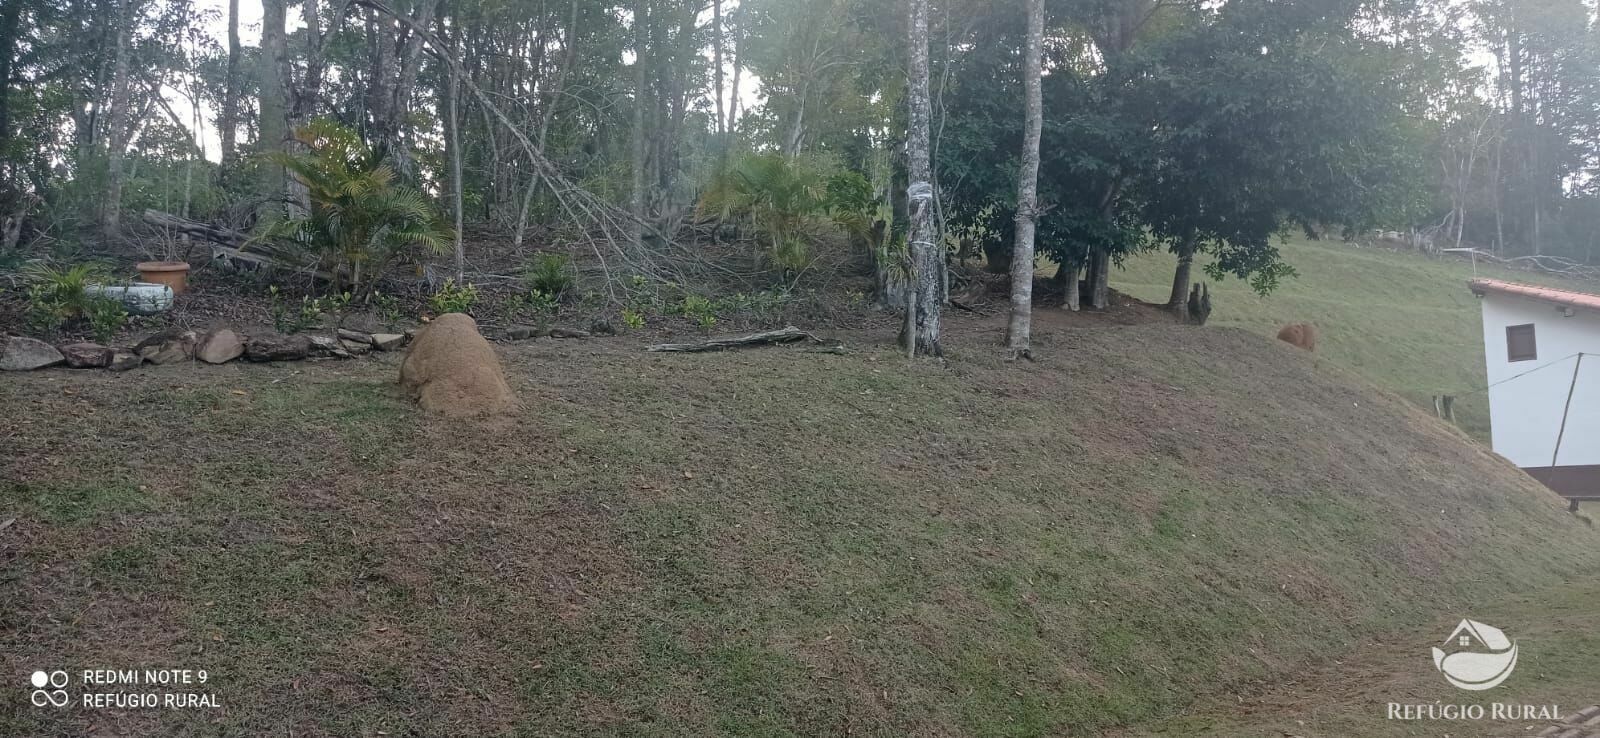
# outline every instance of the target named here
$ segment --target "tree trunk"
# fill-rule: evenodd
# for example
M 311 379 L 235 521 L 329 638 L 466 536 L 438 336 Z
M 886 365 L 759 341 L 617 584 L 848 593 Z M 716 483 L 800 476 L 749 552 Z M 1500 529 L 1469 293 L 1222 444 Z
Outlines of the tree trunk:
M 944 294 L 941 256 L 938 252 L 939 237 L 935 229 L 931 156 L 931 115 L 928 0 L 909 0 L 910 54 L 908 158 L 910 218 L 908 235 L 915 286 L 914 334 L 905 337 L 905 349 L 913 355 L 942 356 L 940 325 Z
M 239 33 L 239 0 L 229 0 L 228 6 L 227 33 L 228 50 L 223 97 L 218 123 L 221 149 L 220 158 L 222 168 L 226 171 L 234 164 L 237 154 L 238 101 L 240 94 L 241 78 L 240 69 L 241 47 Z
M 7 150 L 11 136 L 11 131 L 9 98 L 18 42 L 20 13 L 23 0 L 6 0 L 0 8 L 0 151 Z
M 1177 252 L 1178 260 L 1167 307 L 1172 310 L 1180 312 L 1184 309 L 1188 294 L 1191 280 L 1192 264 L 1196 250 L 1197 240 L 1196 234 L 1191 232 L 1186 235 Z
M 632 246 L 641 251 L 643 246 L 645 211 L 646 137 L 646 105 L 648 80 L 646 58 L 647 37 L 645 28 L 648 0 L 633 0 L 633 34 L 635 78 L 634 105 L 631 138 L 631 187 L 630 208 L 632 219 Z
M 118 7 L 114 65 L 112 83 L 111 114 L 107 125 L 107 172 L 101 212 L 101 233 L 104 238 L 113 239 L 120 236 L 121 197 L 123 184 L 123 165 L 128 138 L 130 97 L 128 36 L 132 18 L 132 0 L 124 0 Z
M 1104 310 L 1109 305 L 1109 287 L 1108 283 L 1110 256 L 1108 252 L 1096 249 L 1091 258 L 1090 278 L 1091 282 L 1091 306 L 1097 310 Z
M 1034 270 L 1034 244 L 1037 215 L 1037 183 L 1040 164 L 1040 146 L 1042 130 L 1042 88 L 1041 83 L 1043 20 L 1043 0 L 1028 0 L 1028 27 L 1025 54 L 1025 130 L 1018 184 L 1018 204 L 1016 216 L 1016 234 L 1011 263 L 1011 312 L 1007 337 L 1007 348 L 1012 357 L 1030 357 L 1032 290 Z
M 257 151 L 263 154 L 283 150 L 289 135 L 287 120 L 287 80 L 284 73 L 288 65 L 285 23 L 286 9 L 285 0 L 263 0 L 263 21 L 257 74 L 260 81 Z M 271 198 L 280 198 L 285 190 L 285 172 L 282 167 L 268 163 L 261 166 L 259 189 L 262 195 Z M 263 216 L 270 219 L 282 211 L 281 203 L 269 201 L 264 207 Z
M 742 1 L 734 10 L 734 45 L 732 67 L 733 65 L 727 124 L 726 129 L 730 143 L 724 150 L 724 157 L 732 147 L 732 141 L 736 135 L 741 80 L 743 41 L 744 31 L 742 25 L 745 15 Z
M 461 142 L 459 132 L 459 119 L 458 110 L 459 86 L 456 76 L 449 74 L 445 86 L 448 97 L 448 116 L 450 159 L 454 214 L 454 250 L 456 279 L 458 283 L 464 283 L 464 269 L 465 265 L 463 228 L 464 222 L 464 203 Z
M 1062 265 L 1059 273 L 1065 276 L 1063 307 L 1069 311 L 1076 312 L 1081 309 L 1081 280 L 1080 276 L 1081 266 L 1075 263 L 1070 265 Z
M 718 135 L 725 132 L 723 49 L 722 14 L 722 0 L 712 0 L 713 18 L 713 55 L 715 98 L 716 128 Z

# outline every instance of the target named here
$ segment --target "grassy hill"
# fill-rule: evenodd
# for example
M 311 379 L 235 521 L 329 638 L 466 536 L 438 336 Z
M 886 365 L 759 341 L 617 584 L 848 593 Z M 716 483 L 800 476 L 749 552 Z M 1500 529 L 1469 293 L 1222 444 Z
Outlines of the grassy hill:
M 190 366 L 116 374 L 45 371 L 0 380 L 0 517 L 18 520 L 0 534 L 7 595 L 0 617 L 0 661 L 13 676 L 38 668 L 204 667 L 223 708 L 207 711 L 47 712 L 5 700 L 0 735 L 67 736 L 98 729 L 165 735 L 1040 735 L 1083 734 L 1170 716 L 1199 697 L 1328 663 L 1366 639 L 1561 583 L 1600 564 L 1600 535 L 1511 466 L 1406 403 L 1326 361 L 1237 328 L 1169 326 L 1068 330 L 1041 323 L 1041 364 L 1002 364 L 991 326 L 952 324 L 949 365 L 904 362 L 881 335 L 846 335 L 856 352 L 842 356 L 779 348 L 715 355 L 644 355 L 631 340 L 518 344 L 503 353 L 524 411 L 483 425 L 422 418 L 393 389 L 393 357 L 340 364 Z M 1354 352 L 1358 342 L 1330 326 L 1331 346 Z
M 1474 437 L 1487 440 L 1489 424 L 1480 312 L 1476 299 L 1465 286 L 1474 275 L 1474 265 L 1457 257 L 1431 258 L 1416 253 L 1357 247 L 1338 241 L 1314 242 L 1295 239 L 1281 246 L 1284 256 L 1300 273 L 1266 298 L 1257 296 L 1236 278 L 1214 284 L 1216 306 L 1213 323 L 1273 336 L 1284 323 L 1306 321 L 1319 326 L 1319 354 L 1427 408 L 1435 394 L 1457 395 L 1457 422 Z M 1114 287 L 1141 299 L 1164 303 L 1169 293 L 1175 257 L 1165 253 L 1147 253 L 1130 260 L 1112 278 Z M 1569 281 L 1540 274 L 1478 264 L 1476 275 L 1600 293 L 1600 284 Z

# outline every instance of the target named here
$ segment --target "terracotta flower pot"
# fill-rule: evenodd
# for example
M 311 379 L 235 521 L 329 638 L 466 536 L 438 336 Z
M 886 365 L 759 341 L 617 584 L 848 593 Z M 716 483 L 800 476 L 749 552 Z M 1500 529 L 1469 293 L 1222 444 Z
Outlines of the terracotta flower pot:
M 168 285 L 175 294 L 185 292 L 187 283 L 187 274 L 191 267 L 186 261 L 150 261 L 138 263 L 136 268 L 145 282 Z

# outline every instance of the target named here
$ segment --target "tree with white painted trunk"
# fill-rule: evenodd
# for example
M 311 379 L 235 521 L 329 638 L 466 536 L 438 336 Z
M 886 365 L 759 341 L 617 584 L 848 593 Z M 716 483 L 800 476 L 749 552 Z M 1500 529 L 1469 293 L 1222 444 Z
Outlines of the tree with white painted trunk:
M 1007 348 L 1011 358 L 1030 358 L 1032 290 L 1035 261 L 1034 239 L 1038 214 L 1037 192 L 1042 128 L 1042 60 L 1044 15 L 1043 0 L 1028 0 L 1028 28 L 1024 51 L 1025 127 L 1017 187 L 1016 233 L 1011 265 L 1011 313 L 1007 336 Z

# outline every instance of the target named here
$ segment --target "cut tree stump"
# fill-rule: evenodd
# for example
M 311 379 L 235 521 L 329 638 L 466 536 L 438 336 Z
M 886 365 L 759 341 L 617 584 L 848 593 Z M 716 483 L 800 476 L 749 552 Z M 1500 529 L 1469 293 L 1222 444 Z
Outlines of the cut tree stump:
M 820 343 L 820 338 L 792 326 L 785 328 L 739 336 L 715 338 L 693 343 L 651 345 L 646 347 L 646 352 L 697 352 L 716 351 L 746 347 L 783 344 L 805 341 Z

